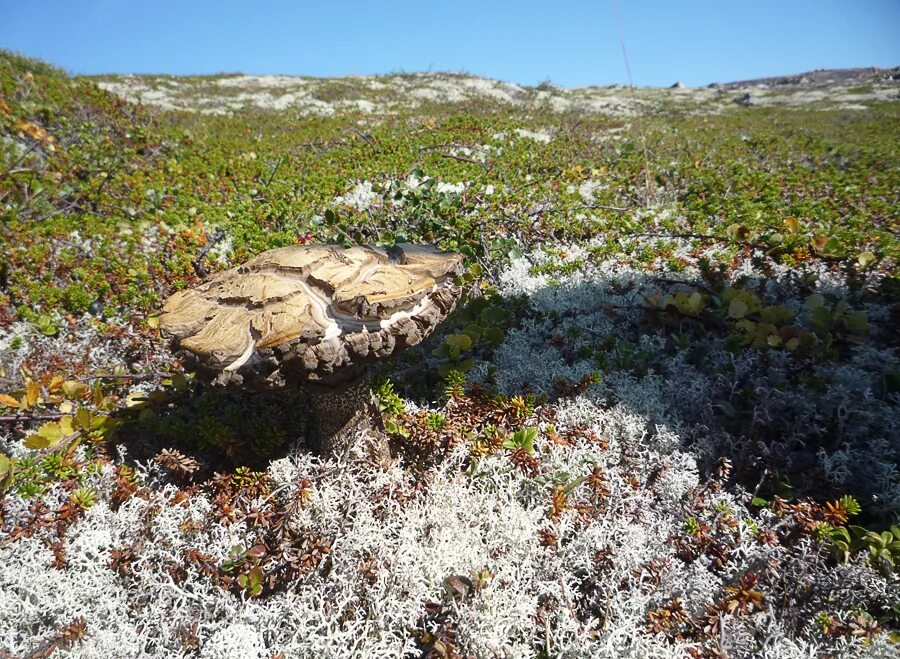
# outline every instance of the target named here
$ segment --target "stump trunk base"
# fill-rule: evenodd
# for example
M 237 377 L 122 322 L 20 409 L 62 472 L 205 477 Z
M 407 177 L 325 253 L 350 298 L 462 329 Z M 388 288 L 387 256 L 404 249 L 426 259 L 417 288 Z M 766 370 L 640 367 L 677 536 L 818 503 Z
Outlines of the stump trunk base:
M 369 373 L 365 371 L 350 379 L 334 383 L 307 383 L 305 387 L 308 396 L 309 414 L 308 438 L 313 449 L 323 457 L 341 457 L 353 452 L 357 448 L 379 465 L 386 466 L 391 459 L 387 436 L 384 430 L 381 414 L 369 386 Z

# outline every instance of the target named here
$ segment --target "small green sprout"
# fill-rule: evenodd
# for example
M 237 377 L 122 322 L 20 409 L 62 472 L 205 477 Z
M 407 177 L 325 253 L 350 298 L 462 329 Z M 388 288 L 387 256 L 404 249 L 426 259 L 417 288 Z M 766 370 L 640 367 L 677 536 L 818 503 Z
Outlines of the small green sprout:
M 72 504 L 84 510 L 86 510 L 94 505 L 97 500 L 97 493 L 93 488 L 82 486 L 73 491 L 70 498 Z
M 692 516 L 687 518 L 686 519 L 684 524 L 685 528 L 685 532 L 687 535 L 696 536 L 700 534 L 701 526 L 699 520 L 695 517 Z
M 445 387 L 444 392 L 447 398 L 455 399 L 460 398 L 464 395 L 465 375 L 462 371 L 455 369 L 451 369 L 444 375 Z
M 403 413 L 405 409 L 403 401 L 394 391 L 393 384 L 390 380 L 384 379 L 378 383 L 372 388 L 380 411 L 385 414 L 397 416 Z
M 431 430 L 438 431 L 445 425 L 446 419 L 444 415 L 438 412 L 432 412 L 427 415 L 426 420 L 426 424 Z

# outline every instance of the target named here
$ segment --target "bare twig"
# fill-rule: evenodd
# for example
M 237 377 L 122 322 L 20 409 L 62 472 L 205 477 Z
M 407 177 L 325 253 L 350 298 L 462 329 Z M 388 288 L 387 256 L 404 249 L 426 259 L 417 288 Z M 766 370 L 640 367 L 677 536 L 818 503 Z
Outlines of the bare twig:
M 650 168 L 649 157 L 646 140 L 642 125 L 642 117 L 640 104 L 637 99 L 634 86 L 624 38 L 624 32 L 618 10 L 618 6 L 614 0 L 614 9 L 616 24 L 624 61 L 629 82 L 629 86 L 635 110 L 635 117 L 642 146 L 644 161 L 645 195 L 645 207 L 649 207 L 652 195 L 652 187 L 650 175 Z
M 20 139 L 16 140 L 23 144 L 26 144 L 28 148 L 24 151 L 18 159 L 10 165 L 11 169 L 15 168 L 24 161 L 27 156 L 36 150 L 38 142 L 34 142 L 29 145 L 24 140 Z
M 446 158 L 477 165 L 484 167 L 484 163 L 482 163 L 473 159 L 461 156 L 459 156 L 447 153 L 441 153 L 440 156 Z
M 173 377 L 176 373 L 158 372 L 150 372 L 152 373 L 132 374 L 100 374 L 88 376 L 81 378 L 77 378 L 78 381 L 90 381 L 98 379 L 129 379 L 135 381 L 140 381 L 151 380 L 157 378 L 162 378 Z
M 654 277 L 652 281 L 660 283 L 674 285 L 682 285 L 691 288 L 699 289 L 711 295 L 717 294 L 716 292 L 704 285 L 699 283 L 659 277 Z
M 532 217 L 544 214 L 554 214 L 572 212 L 576 212 L 586 210 L 606 210 L 618 212 L 629 212 L 633 209 L 628 208 L 608 205 L 593 204 L 591 205 L 586 205 L 569 208 L 556 209 L 544 208 L 529 212 L 525 216 Z
M 55 216 L 66 212 L 74 209 L 76 205 L 74 202 L 68 205 L 54 210 L 40 217 L 35 219 L 34 222 L 41 222 L 51 218 Z
M 199 277 L 204 278 L 209 274 L 203 265 L 202 262 L 208 253 L 215 245 L 226 237 L 226 232 L 223 230 L 219 230 L 211 237 L 203 247 L 193 265 L 196 273 Z
M 692 233 L 665 233 L 643 232 L 619 232 L 626 237 L 642 237 L 657 238 L 680 239 L 691 239 L 706 240 L 718 242 L 733 243 L 742 244 L 751 247 L 761 249 L 770 249 L 772 246 L 761 243 L 737 240 L 723 236 L 718 236 L 706 234 Z
M 15 174 L 28 172 L 32 172 L 36 171 L 32 168 L 18 168 L 16 169 L 11 169 L 5 172 L 0 173 L 0 179 L 3 179 L 4 177 L 11 176 Z
M 285 157 L 279 158 L 274 167 L 268 178 L 265 182 L 263 186 L 267 188 L 269 186 L 278 170 L 283 162 Z
M 39 414 L 26 414 L 6 415 L 0 416 L 0 422 L 5 423 L 16 423 L 22 421 L 28 422 L 33 421 L 49 421 L 58 420 L 65 416 L 61 413 L 43 413 Z
M 437 150 L 448 148 L 463 148 L 473 150 L 475 148 L 465 143 L 457 142 L 451 142 L 447 143 L 440 143 L 431 145 L 427 145 L 419 147 L 418 151 L 421 152 Z

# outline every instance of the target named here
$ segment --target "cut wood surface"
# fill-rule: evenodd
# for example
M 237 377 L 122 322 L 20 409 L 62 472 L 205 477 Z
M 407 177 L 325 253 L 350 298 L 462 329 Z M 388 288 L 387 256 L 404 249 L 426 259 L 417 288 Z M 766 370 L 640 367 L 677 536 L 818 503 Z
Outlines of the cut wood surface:
M 306 245 L 269 250 L 240 266 L 219 273 L 201 286 L 173 294 L 165 304 L 160 321 L 161 331 L 175 338 L 180 348 L 195 354 L 203 367 L 232 374 L 262 364 L 269 364 L 268 373 L 289 363 L 291 373 L 305 379 L 327 379 L 344 366 L 366 364 L 421 342 L 453 308 L 461 290 L 453 284 L 462 267 L 462 255 L 441 252 L 429 246 L 402 245 L 389 249 L 366 246 L 346 248 L 333 245 Z

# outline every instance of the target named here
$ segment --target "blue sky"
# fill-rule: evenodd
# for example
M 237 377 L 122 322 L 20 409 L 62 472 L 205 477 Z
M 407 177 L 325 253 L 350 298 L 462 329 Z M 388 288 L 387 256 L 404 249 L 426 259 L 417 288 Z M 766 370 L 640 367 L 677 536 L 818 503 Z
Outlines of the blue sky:
M 535 84 L 547 79 L 566 87 L 627 82 L 616 17 L 622 31 L 635 84 L 662 86 L 680 80 L 692 86 L 823 68 L 900 65 L 900 0 L 667 0 L 521 0 L 517 2 L 416 0 L 320 1 L 92 0 L 0 0 L 0 47 L 43 59 L 74 73 L 144 73 L 197 74 L 221 72 L 331 76 L 436 70 L 461 71 L 526 84 Z

